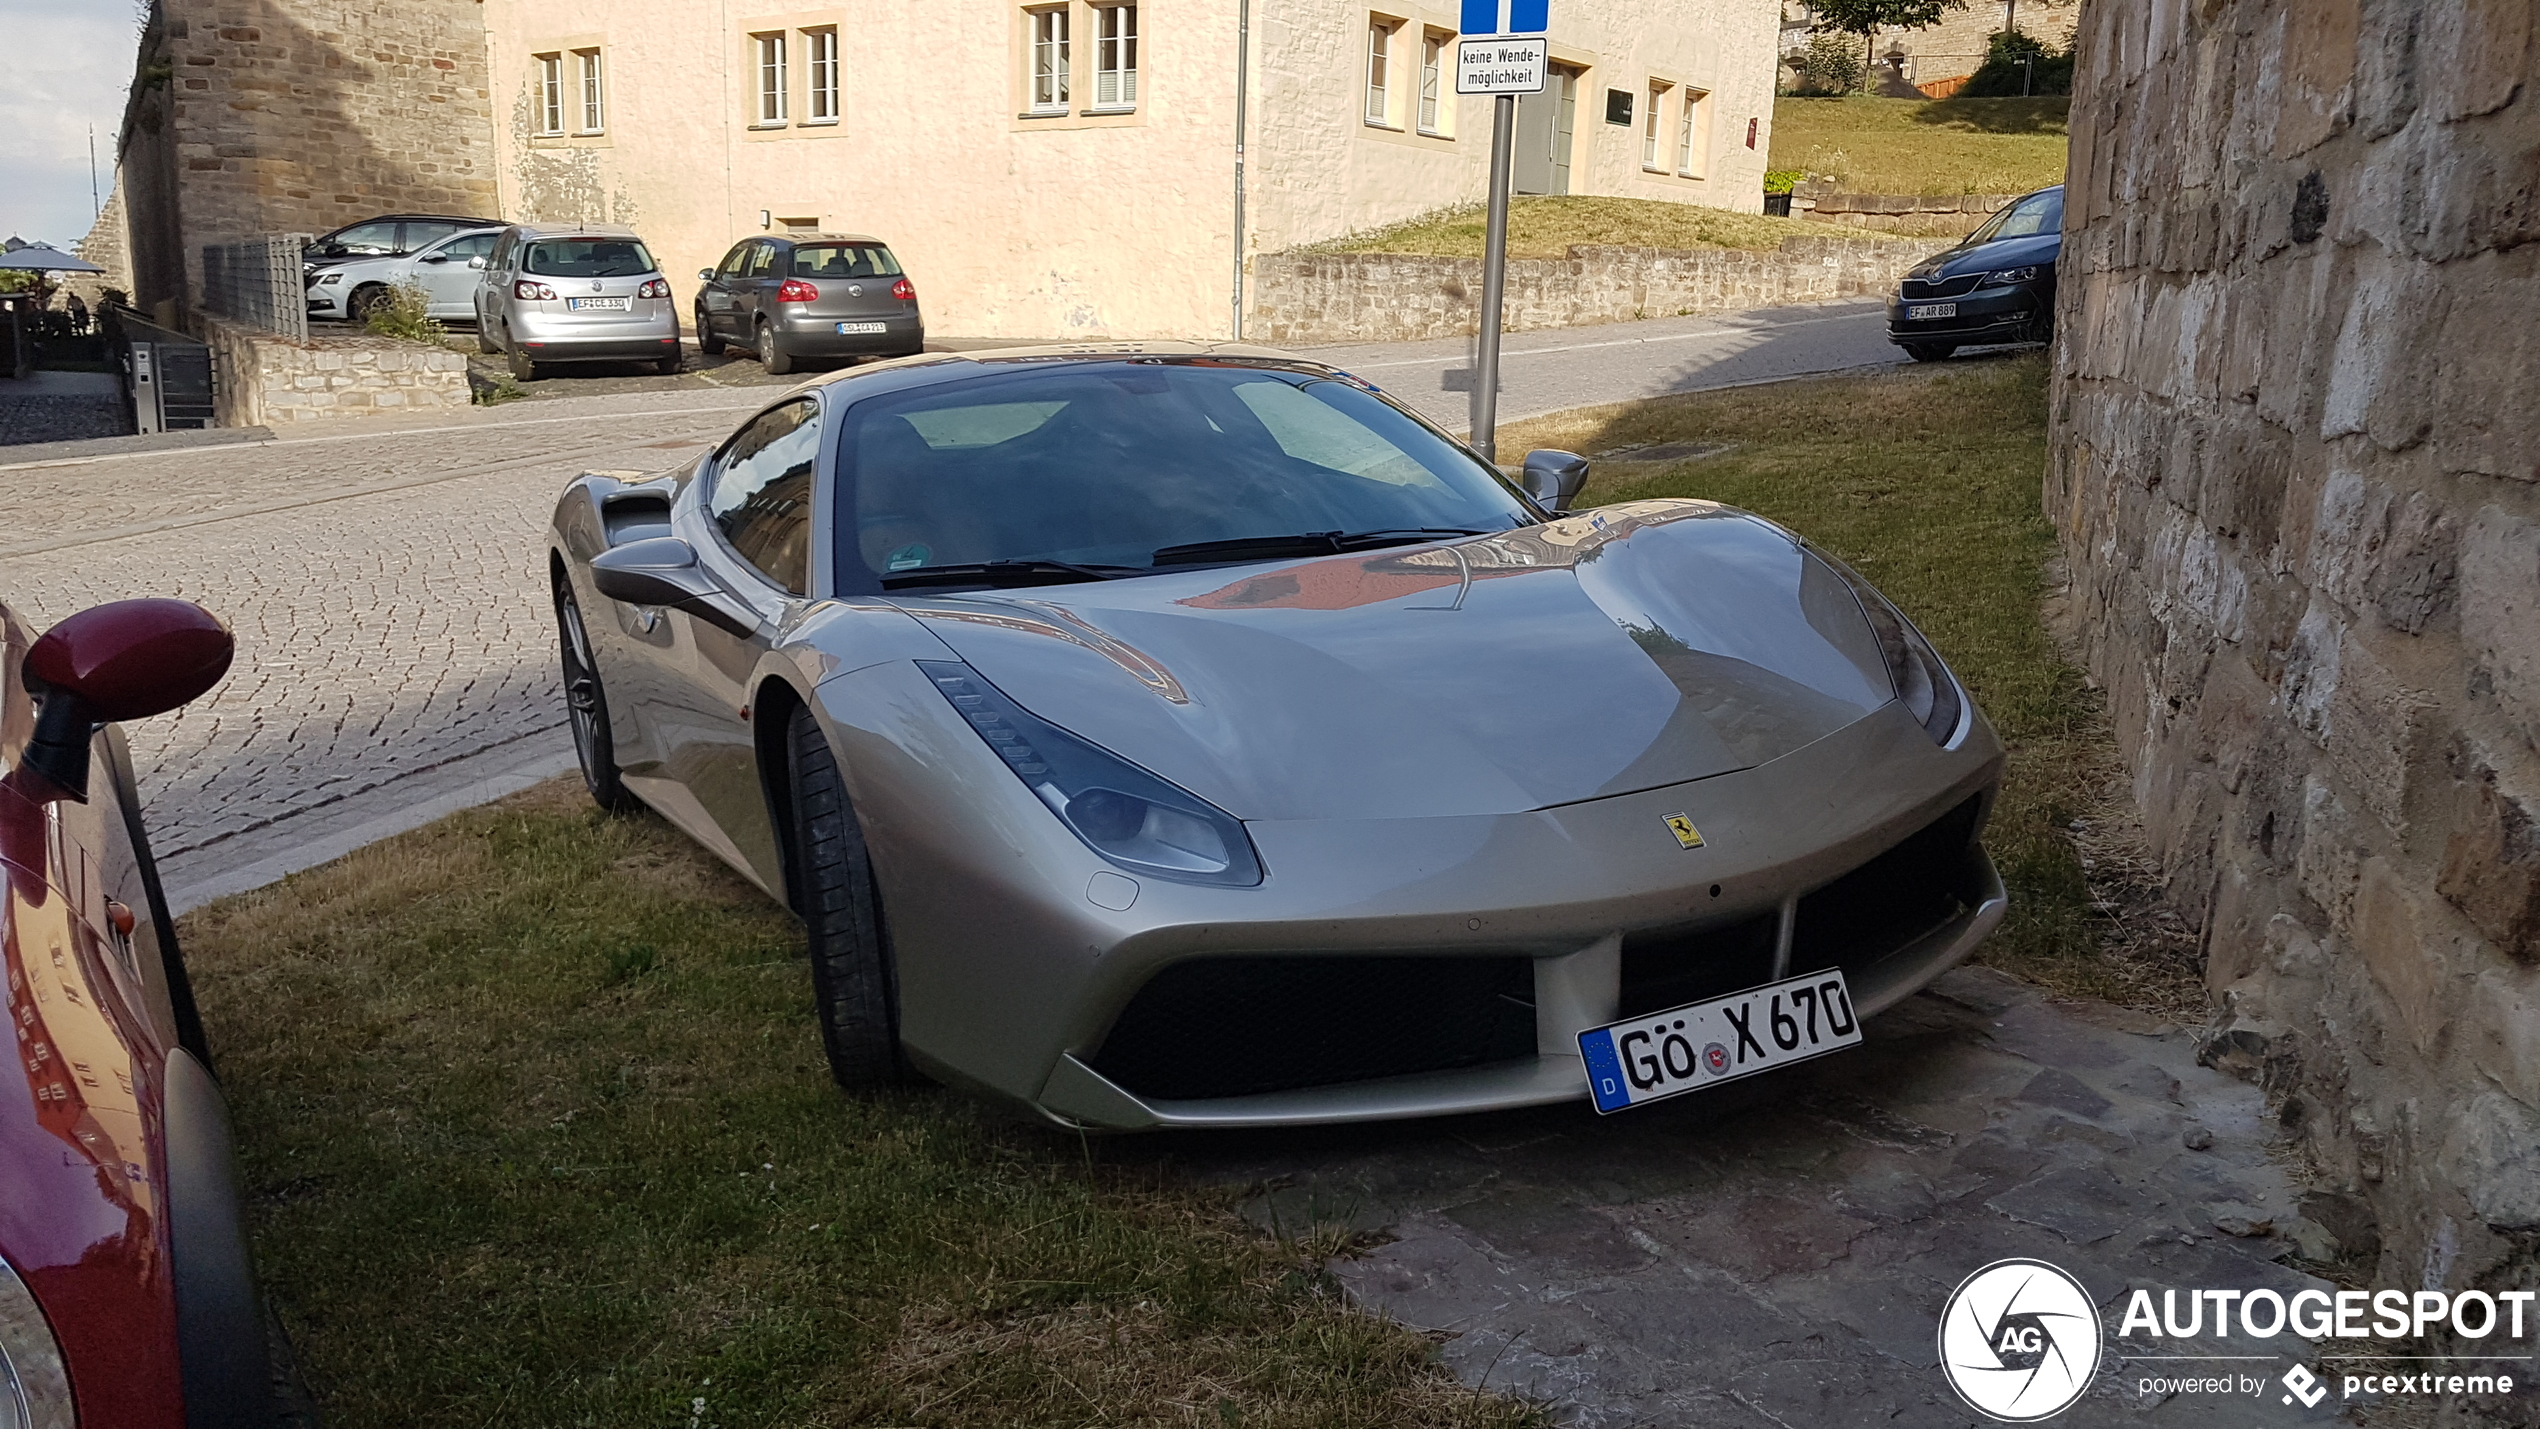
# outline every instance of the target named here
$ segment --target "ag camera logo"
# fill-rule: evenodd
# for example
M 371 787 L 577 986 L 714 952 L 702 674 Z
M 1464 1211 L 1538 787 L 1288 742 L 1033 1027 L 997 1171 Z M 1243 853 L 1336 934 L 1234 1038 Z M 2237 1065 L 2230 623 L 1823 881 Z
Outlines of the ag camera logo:
M 1951 1386 L 1973 1410 L 2003 1422 L 2032 1422 L 2048 1418 L 2071 1406 L 2087 1391 L 2101 1358 L 2102 1326 L 2094 1302 L 2078 1281 L 2058 1267 L 2034 1259 L 2007 1259 L 1984 1266 L 1960 1284 L 1943 1310 L 1939 1334 L 1940 1367 Z

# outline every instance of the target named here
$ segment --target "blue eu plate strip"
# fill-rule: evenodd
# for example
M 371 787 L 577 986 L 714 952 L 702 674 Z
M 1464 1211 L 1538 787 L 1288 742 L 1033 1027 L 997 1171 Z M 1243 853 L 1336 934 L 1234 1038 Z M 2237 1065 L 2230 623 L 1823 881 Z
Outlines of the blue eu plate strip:
M 1600 1114 L 1630 1107 L 1632 1101 L 1609 1029 L 1593 1029 L 1579 1034 L 1578 1039 L 1587 1070 L 1592 1095 Z

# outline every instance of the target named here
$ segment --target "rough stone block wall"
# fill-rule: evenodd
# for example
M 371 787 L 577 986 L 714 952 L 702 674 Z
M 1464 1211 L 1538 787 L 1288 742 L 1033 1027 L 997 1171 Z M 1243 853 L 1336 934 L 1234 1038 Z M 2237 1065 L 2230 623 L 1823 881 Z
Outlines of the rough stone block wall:
M 204 337 L 213 349 L 216 378 L 216 423 L 221 426 L 274 426 L 347 417 L 400 414 L 470 406 L 472 399 L 465 356 L 455 351 L 386 338 L 329 336 L 296 343 L 217 318 L 203 316 Z
M 263 233 L 319 233 L 381 212 L 414 211 L 493 215 L 496 193 L 486 35 L 479 0 L 157 0 L 144 42 L 125 141 L 128 164 L 136 140 L 168 174 L 171 196 L 136 185 L 134 230 L 171 229 L 160 241 L 183 251 L 141 264 L 144 304 L 175 295 L 150 289 L 170 282 L 179 259 L 188 286 L 199 280 L 201 245 Z M 173 198 L 174 217 L 139 212 Z
M 2046 508 L 2061 528 L 2090 669 L 2103 684 L 2173 896 L 2206 930 L 2210 985 L 2229 1020 L 2216 1047 L 2253 1062 L 2339 1193 L 2379 1216 L 2382 1285 L 2461 1287 L 2531 1259 L 2540 1243 L 2540 400 L 2540 21 L 2531 0 L 2101 0 L 2085 12 L 2076 82 Z
M 1786 238 L 1778 251 L 1666 250 L 1574 244 L 1565 259 L 1515 259 L 1506 266 L 1505 330 L 1514 332 L 1738 309 L 1890 291 L 1907 268 L 1931 254 L 1930 242 L 1840 238 Z M 1465 335 L 1477 331 L 1483 267 L 1478 259 L 1363 253 L 1288 253 L 1256 259 L 1254 319 L 1248 334 L 1269 344 L 1304 345 L 1415 340 Z
M 1884 57 L 1891 42 L 1901 43 L 1912 58 L 1909 75 L 1916 84 L 1966 77 L 1982 64 L 1992 34 L 2003 30 L 2007 12 L 2001 0 L 1974 0 L 1964 7 L 1947 13 L 1938 24 L 1918 30 L 1882 26 L 1875 39 L 1875 52 Z M 2078 0 L 2018 0 L 2015 20 L 2021 33 L 2060 50 L 2073 45 L 2082 9 Z

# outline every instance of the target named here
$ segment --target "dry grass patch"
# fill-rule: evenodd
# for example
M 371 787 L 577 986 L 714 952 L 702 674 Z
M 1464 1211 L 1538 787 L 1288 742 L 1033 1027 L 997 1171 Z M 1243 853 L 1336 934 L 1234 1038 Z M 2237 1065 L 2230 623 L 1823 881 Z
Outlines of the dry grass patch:
M 1502 427 L 1502 452 L 1550 447 L 1625 458 L 1598 462 L 1583 505 L 1654 496 L 1697 496 L 1752 510 L 1781 522 L 1849 562 L 1888 593 L 1928 635 L 1975 695 L 2010 751 L 2005 789 L 1985 838 L 2013 894 L 2012 913 L 1978 958 L 2057 990 L 2175 1015 L 2199 1015 L 2204 1000 L 2194 944 L 2159 923 L 2157 872 L 2139 855 L 2102 703 L 2053 642 L 2041 613 L 2055 538 L 2038 505 L 2045 460 L 2045 359 L 2029 355 L 1763 386 L 1573 411 Z M 1682 443 L 1713 454 L 1668 461 L 1633 461 L 1630 449 Z
M 1604 197 L 1518 197 L 1511 200 L 1507 252 L 1511 258 L 1563 258 L 1573 244 L 1600 244 L 1677 250 L 1707 248 L 1769 250 L 1791 236 L 1827 236 L 1826 225 L 1665 201 Z M 1439 211 L 1384 228 L 1315 244 L 1303 251 L 1387 253 L 1476 258 L 1483 256 L 1487 218 L 1482 205 L 1465 205 Z
M 2067 98 L 1891 99 L 1859 95 L 1835 98 L 1781 97 L 1775 101 L 1770 168 L 1800 170 L 1836 180 L 1845 191 L 1906 195 L 2017 194 L 2063 182 L 2067 161 Z
M 818 1051 L 797 924 L 659 819 L 602 817 L 561 780 L 190 915 L 183 928 L 237 1127 L 258 1255 L 332 1425 L 688 1426 L 1199 1424 L 1515 1426 L 1536 1420 L 1525 1406 L 1463 1390 L 1433 1362 L 1428 1340 L 1339 1304 L 1319 1268 L 1330 1244 L 1263 1237 L 1234 1216 L 1232 1197 L 1109 1165 L 1101 1145 L 1019 1122 L 967 1096 L 926 1089 L 846 1097 L 831 1086 Z

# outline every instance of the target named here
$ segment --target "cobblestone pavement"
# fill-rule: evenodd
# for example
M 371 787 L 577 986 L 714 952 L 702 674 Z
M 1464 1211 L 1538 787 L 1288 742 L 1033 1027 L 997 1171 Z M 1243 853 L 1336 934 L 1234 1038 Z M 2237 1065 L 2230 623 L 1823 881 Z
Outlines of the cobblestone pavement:
M 16 445 L 120 436 L 132 430 L 115 377 L 111 374 L 43 371 L 24 379 L 0 379 L 0 447 Z

